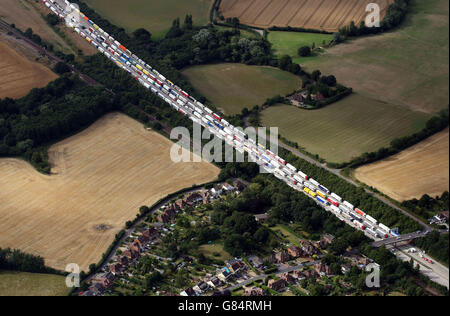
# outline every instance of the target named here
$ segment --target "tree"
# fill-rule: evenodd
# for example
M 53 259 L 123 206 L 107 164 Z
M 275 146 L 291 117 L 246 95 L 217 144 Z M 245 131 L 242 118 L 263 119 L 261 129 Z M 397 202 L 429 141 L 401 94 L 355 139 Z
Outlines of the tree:
M 65 73 L 67 73 L 71 71 L 70 67 L 65 63 L 63 62 L 58 62 L 54 67 L 53 69 L 56 73 L 61 75 Z
M 319 79 L 321 75 L 321 74 L 320 70 L 314 70 L 311 75 L 312 79 L 315 81 L 319 80 Z
M 292 58 L 288 55 L 284 55 L 280 58 L 279 63 L 279 68 L 283 70 L 288 70 L 289 67 L 292 63 Z

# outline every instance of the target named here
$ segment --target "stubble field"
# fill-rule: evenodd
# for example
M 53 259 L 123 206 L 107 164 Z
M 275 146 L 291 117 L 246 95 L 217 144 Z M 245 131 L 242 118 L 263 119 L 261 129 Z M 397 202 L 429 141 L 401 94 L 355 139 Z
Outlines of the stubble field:
M 107 115 L 82 132 L 52 146 L 48 152 L 53 166 L 51 176 L 39 174 L 29 165 L 23 161 L 15 159 L 0 159 L 0 166 L 0 227 L 0 246 L 18 248 L 23 251 L 43 256 L 49 266 L 63 270 L 68 263 L 77 263 L 83 270 L 87 270 L 89 264 L 98 262 L 102 254 L 112 242 L 116 233 L 124 227 L 126 221 L 133 219 L 141 205 L 150 205 L 168 194 L 193 185 L 211 181 L 218 177 L 219 169 L 209 163 L 173 163 L 170 158 L 170 149 L 173 143 L 159 134 L 145 130 L 141 124 L 122 114 L 114 113 Z
M 19 98 L 25 96 L 33 88 L 41 88 L 45 86 L 50 82 L 56 79 L 58 76 L 49 69 L 41 64 L 29 61 L 28 59 L 9 47 L 5 41 L 5 43 L 0 41 L 0 98 L 10 97 L 11 98 Z
M 398 201 L 410 200 L 414 198 L 420 199 L 425 193 L 433 197 L 439 196 L 445 191 L 449 190 L 449 128 L 408 149 L 394 156 L 375 163 L 364 166 L 355 170 L 355 174 L 356 178 L 370 186 L 374 187 Z

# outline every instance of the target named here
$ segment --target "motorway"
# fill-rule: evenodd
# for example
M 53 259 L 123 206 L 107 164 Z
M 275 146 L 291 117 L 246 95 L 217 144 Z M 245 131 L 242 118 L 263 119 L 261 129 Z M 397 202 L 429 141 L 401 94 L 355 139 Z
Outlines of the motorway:
M 391 235 L 391 230 L 361 211 L 356 210 L 354 206 L 318 183 L 273 153 L 244 133 L 242 129 L 231 125 L 218 115 L 192 97 L 130 51 L 73 6 L 67 0 L 42 0 L 42 2 L 61 18 L 65 20 L 67 25 L 72 28 L 114 63 L 138 80 L 142 85 L 162 99 L 170 106 L 182 114 L 190 118 L 193 122 L 201 125 L 241 153 L 247 152 L 251 160 L 260 165 L 263 169 L 272 174 L 296 190 L 301 192 L 314 199 L 317 204 L 326 210 L 332 212 L 340 219 L 356 228 L 364 231 L 368 237 L 377 240 Z
M 345 208 L 342 211 L 336 207 L 327 202 L 319 202 L 318 195 L 320 195 L 319 184 L 315 181 L 285 162 L 282 158 L 270 152 L 243 133 L 241 129 L 232 126 L 218 115 L 192 97 L 132 53 L 83 14 L 77 11 L 82 18 L 78 21 L 74 20 L 70 21 L 72 28 L 108 58 L 118 66 L 128 72 L 150 91 L 157 95 L 180 113 L 190 118 L 193 122 L 201 125 L 241 153 L 246 151 L 251 159 L 257 163 L 268 172 L 273 174 L 294 189 L 301 192 L 314 199 L 316 203 L 326 210 L 331 212 L 341 220 L 357 229 L 363 229 L 366 235 L 377 242 L 384 237 L 380 230 L 386 232 L 389 238 L 394 235 L 387 229 L 376 222 L 366 222 L 371 217 L 366 214 L 358 219 L 353 206 Z M 66 0 L 41 0 L 57 14 L 62 18 L 67 19 L 69 13 L 62 9 L 68 6 Z M 298 152 L 288 149 L 298 156 L 341 177 L 338 170 L 331 169 Z M 411 215 L 383 198 L 377 197 L 383 202 L 410 217 Z M 320 192 L 327 197 L 334 194 L 327 190 Z M 345 205 L 346 201 L 340 200 L 338 204 Z M 357 185 L 353 181 L 343 178 L 348 182 Z M 430 230 L 429 226 L 424 226 L 426 231 Z M 305 189 L 314 188 L 307 193 Z M 367 226 L 371 228 L 368 234 Z

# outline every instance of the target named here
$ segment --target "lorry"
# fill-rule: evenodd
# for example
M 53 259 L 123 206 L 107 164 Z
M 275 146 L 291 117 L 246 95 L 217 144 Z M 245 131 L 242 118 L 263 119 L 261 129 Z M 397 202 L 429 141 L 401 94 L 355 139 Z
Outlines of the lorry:
M 350 209 L 353 210 L 354 208 L 354 206 L 350 203 L 348 201 L 343 201 L 345 202 L 341 203 Z
M 342 203 L 343 199 L 341 197 L 334 193 L 331 193 L 331 197 L 338 201 L 340 203 Z

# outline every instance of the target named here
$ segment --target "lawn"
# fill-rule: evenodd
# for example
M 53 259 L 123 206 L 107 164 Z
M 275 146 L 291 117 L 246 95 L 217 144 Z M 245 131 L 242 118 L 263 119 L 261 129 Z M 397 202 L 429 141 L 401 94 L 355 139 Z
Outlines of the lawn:
M 156 38 L 162 38 L 171 26 L 174 19 L 179 17 L 182 23 L 186 14 L 192 14 L 195 25 L 205 25 L 209 20 L 209 14 L 212 1 L 210 0 L 131 0 L 126 1 L 118 0 L 84 0 L 85 3 L 111 22 L 119 26 L 124 27 L 129 33 L 141 27 L 148 29 Z
M 316 154 L 330 162 L 344 162 L 365 152 L 374 151 L 384 146 L 388 146 L 392 139 L 409 135 L 423 128 L 430 115 L 422 112 L 415 112 L 403 106 L 397 106 L 389 104 L 358 94 L 354 94 L 338 102 L 318 110 L 302 110 L 293 106 L 281 105 L 270 107 L 262 112 L 262 126 L 278 126 L 280 134 L 290 140 L 296 142 L 307 151 Z
M 69 290 L 66 286 L 65 281 L 65 277 L 56 275 L 9 271 L 0 271 L 0 296 L 64 296 L 68 294 Z
M 272 231 L 277 232 L 277 234 L 281 233 L 284 237 L 284 239 L 295 245 L 300 246 L 299 239 L 299 237 L 294 234 L 290 231 L 284 227 L 283 228 L 284 225 L 279 224 L 275 226 L 270 228 Z
M 240 113 L 244 107 L 251 108 L 256 105 L 262 105 L 269 98 L 276 96 L 277 94 L 286 95 L 291 93 L 301 87 L 301 79 L 293 74 L 275 68 L 256 66 L 249 66 L 242 64 L 221 63 L 219 64 L 195 66 L 187 68 L 182 72 L 198 91 L 202 94 L 218 108 L 230 115 Z
M 205 257 L 212 259 L 217 260 L 225 261 L 231 259 L 232 257 L 228 252 L 223 249 L 223 245 L 219 244 L 204 244 L 206 245 L 202 245 L 199 247 L 199 251 L 205 255 Z M 216 254 L 220 254 L 218 256 L 214 255 Z
M 298 49 L 303 46 L 307 46 L 312 47 L 313 43 L 315 44 L 315 47 L 323 46 L 324 41 L 327 45 L 333 38 L 333 35 L 327 34 L 312 33 L 300 32 L 287 32 L 276 31 L 272 32 L 269 32 L 268 37 L 269 42 L 271 43 L 275 54 L 279 56 L 284 55 L 288 55 L 292 57 L 296 62 L 302 63 L 305 59 L 298 56 Z

